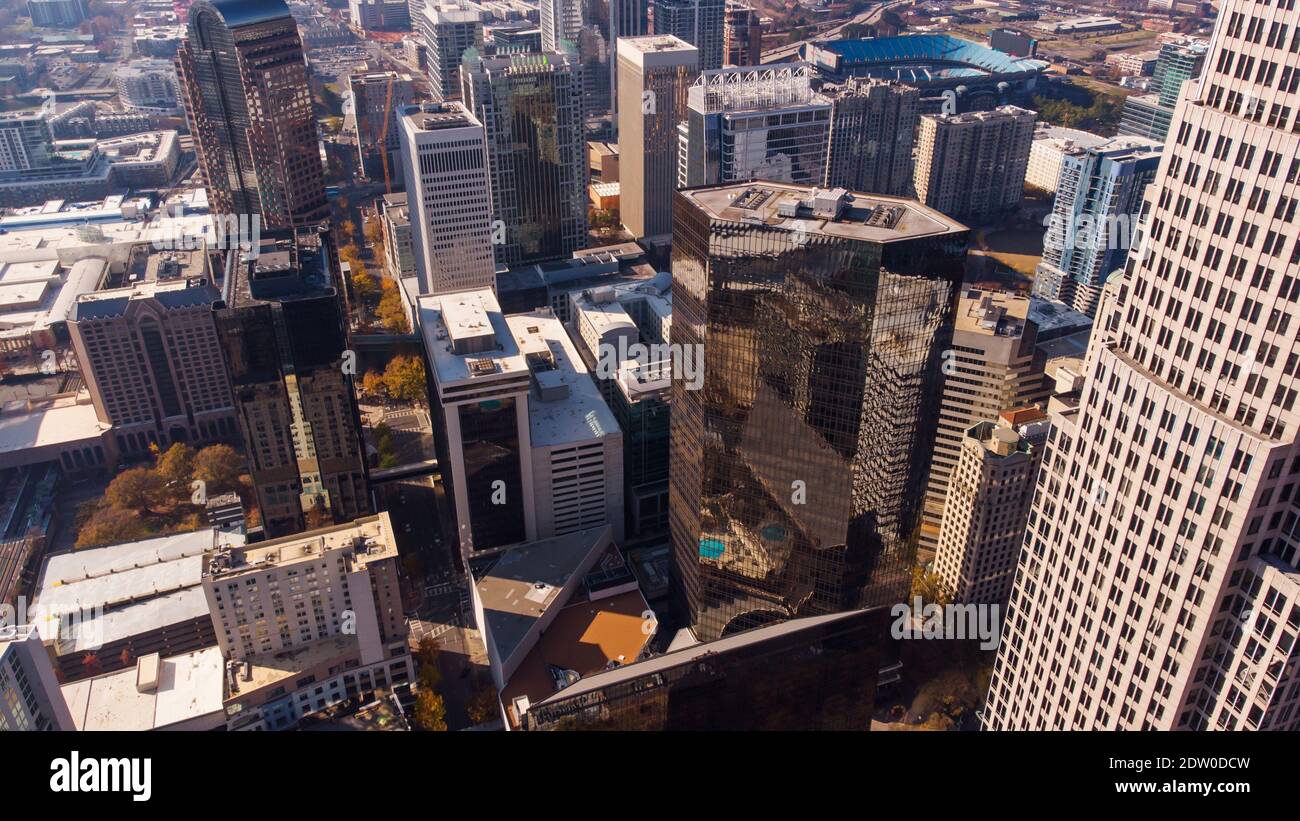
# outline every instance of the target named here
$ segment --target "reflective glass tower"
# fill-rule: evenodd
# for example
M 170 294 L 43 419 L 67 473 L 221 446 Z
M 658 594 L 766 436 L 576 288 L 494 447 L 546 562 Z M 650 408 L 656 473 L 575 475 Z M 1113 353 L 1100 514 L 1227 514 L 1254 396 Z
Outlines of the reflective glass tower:
M 683 353 L 702 349 L 704 376 L 700 390 L 678 368 L 673 377 L 670 496 L 670 527 L 680 587 L 694 630 L 702 641 L 784 619 L 899 601 L 905 596 L 940 399 L 942 355 L 949 345 L 967 234 L 965 227 L 911 200 L 773 183 L 745 183 L 679 192 L 675 205 L 672 261 L 674 312 L 671 340 Z

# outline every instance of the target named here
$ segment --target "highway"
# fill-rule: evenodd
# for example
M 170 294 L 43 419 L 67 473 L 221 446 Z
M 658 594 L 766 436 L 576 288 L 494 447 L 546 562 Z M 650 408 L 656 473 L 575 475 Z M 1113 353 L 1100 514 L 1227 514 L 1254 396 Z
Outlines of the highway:
M 814 38 L 782 46 L 763 53 L 762 61 L 764 65 L 789 61 L 799 59 L 801 48 L 807 43 L 817 41 L 835 39 L 847 25 L 860 24 L 872 25 L 879 21 L 885 11 L 912 5 L 914 0 L 891 0 L 875 8 L 861 13 L 820 33 Z

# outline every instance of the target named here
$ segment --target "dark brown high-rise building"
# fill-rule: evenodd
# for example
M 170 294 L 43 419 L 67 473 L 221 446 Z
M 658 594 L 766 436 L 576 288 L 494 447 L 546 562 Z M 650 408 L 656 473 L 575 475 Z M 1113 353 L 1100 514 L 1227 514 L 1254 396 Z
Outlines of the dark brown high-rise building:
M 224 304 L 218 305 L 216 325 L 231 384 L 235 408 L 244 436 L 249 467 L 265 529 L 270 538 L 289 535 L 327 521 L 342 523 L 374 513 L 353 383 L 355 357 L 349 346 L 344 308 L 332 276 L 338 267 L 328 229 L 312 227 L 266 235 L 252 252 L 230 251 L 224 279 Z
M 965 251 L 966 227 L 912 200 L 775 183 L 753 182 L 682 191 L 675 202 L 672 256 L 674 314 L 670 340 L 684 363 L 703 361 L 703 380 L 679 367 L 673 375 L 669 514 L 679 587 L 695 631 L 705 641 L 775 621 L 894 603 L 905 597 L 941 397 L 941 365 L 949 346 Z
M 197 146 L 200 165 L 214 211 L 223 215 L 258 215 L 262 230 L 273 230 L 312 223 L 328 214 L 315 118 L 302 43 L 297 26 L 283 0 L 195 0 L 189 11 L 188 35 L 176 58 L 189 124 Z

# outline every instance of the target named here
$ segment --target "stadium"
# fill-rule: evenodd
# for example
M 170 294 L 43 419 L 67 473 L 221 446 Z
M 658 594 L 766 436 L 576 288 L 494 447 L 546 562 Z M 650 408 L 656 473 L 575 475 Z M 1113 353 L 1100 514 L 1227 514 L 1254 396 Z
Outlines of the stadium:
M 1049 65 L 1041 60 L 1022 58 L 947 34 L 923 34 L 810 43 L 804 47 L 804 59 L 813 65 L 823 80 L 841 81 L 850 77 L 873 77 L 900 81 L 922 89 L 924 111 L 938 111 L 946 90 L 957 92 L 957 112 L 987 110 L 999 105 L 1024 99 L 1033 89 L 1039 74 Z

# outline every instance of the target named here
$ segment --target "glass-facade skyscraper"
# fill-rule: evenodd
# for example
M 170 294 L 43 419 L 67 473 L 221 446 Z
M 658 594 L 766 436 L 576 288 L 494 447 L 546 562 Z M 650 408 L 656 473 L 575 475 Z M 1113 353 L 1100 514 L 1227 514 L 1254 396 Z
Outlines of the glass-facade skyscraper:
M 682 596 L 697 636 L 703 641 L 787 618 L 901 601 L 906 592 L 941 393 L 941 363 L 950 342 L 967 236 L 965 227 L 911 200 L 771 183 L 743 183 L 681 192 L 676 201 L 672 257 L 674 316 L 670 341 L 684 351 L 703 349 L 704 379 L 699 390 L 675 371 L 672 398 L 670 528 Z

